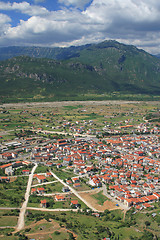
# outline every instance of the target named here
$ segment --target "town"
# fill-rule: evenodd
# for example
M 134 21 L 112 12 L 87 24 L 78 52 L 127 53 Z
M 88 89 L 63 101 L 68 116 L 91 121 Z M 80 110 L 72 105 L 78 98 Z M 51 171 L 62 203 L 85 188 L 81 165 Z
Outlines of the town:
M 4 209 L 8 207 L 19 208 L 20 213 L 17 224 L 15 228 L 20 231 L 25 227 L 24 221 L 26 212 L 31 210 L 58 211 L 88 212 L 99 217 L 107 211 L 121 211 L 125 216 L 128 212 L 133 210 L 134 215 L 146 211 L 151 211 L 151 216 L 157 218 L 157 224 L 159 220 L 160 178 L 160 131 L 158 103 L 141 106 L 141 104 L 129 103 L 124 103 L 113 105 L 89 105 L 61 106 L 61 113 L 58 108 L 54 108 L 54 113 L 42 108 L 30 108 L 18 110 L 11 108 L 1 110 L 1 126 L 0 147 L 1 151 L 0 180 L 2 194 L 0 201 L 1 204 L 0 209 Z M 19 182 L 22 190 L 17 199 L 12 199 L 10 194 L 7 195 L 8 186 Z M 13 126 L 12 120 L 16 120 L 15 129 L 11 129 L 10 122 Z M 153 234 L 159 237 L 159 231 L 154 229 Z M 111 235 L 100 239 L 113 239 Z M 19 114 L 17 122 L 17 110 Z M 26 184 L 23 186 L 21 180 Z M 35 118 L 39 119 L 38 123 Z M 24 202 L 26 205 L 24 209 Z

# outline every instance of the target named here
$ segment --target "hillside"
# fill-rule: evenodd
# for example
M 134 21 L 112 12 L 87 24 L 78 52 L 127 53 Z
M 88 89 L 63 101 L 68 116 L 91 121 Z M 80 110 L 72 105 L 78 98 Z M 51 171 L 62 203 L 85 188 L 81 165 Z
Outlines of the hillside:
M 79 47 L 74 47 L 63 49 L 59 49 L 59 57 L 54 57 L 62 60 L 56 60 L 44 58 L 36 58 L 24 56 L 15 57 L 1 62 L 0 69 L 0 95 L 4 101 L 11 99 L 15 100 L 20 99 L 49 99 L 53 100 L 78 99 L 87 94 L 103 94 L 117 92 L 124 94 L 139 94 L 160 95 L 160 59 L 157 58 L 133 46 L 129 46 L 113 41 L 105 41 L 105 42 L 98 44 L 87 45 Z M 38 56 L 43 56 L 48 57 L 47 52 L 42 48 Z M 43 49 L 44 54 L 41 53 Z M 55 55 L 58 56 L 56 51 Z

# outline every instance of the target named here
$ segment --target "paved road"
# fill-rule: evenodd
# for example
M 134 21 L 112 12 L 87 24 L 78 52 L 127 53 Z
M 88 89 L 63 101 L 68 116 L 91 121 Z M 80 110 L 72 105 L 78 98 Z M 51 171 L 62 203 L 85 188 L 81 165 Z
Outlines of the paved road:
M 24 219 L 27 206 L 28 203 L 30 190 L 32 182 L 34 172 L 38 165 L 36 163 L 32 170 L 30 175 L 29 176 L 28 184 L 27 187 L 25 195 L 25 200 L 22 205 L 20 212 L 18 221 L 17 228 L 18 231 L 22 229 L 24 226 Z
M 72 193 L 73 193 L 83 202 L 91 209 L 96 212 L 98 212 L 98 210 L 94 208 L 91 204 L 81 197 L 77 191 L 70 186 L 68 185 L 55 174 L 51 171 L 50 171 L 54 178 L 56 178 L 60 183 L 69 188 Z

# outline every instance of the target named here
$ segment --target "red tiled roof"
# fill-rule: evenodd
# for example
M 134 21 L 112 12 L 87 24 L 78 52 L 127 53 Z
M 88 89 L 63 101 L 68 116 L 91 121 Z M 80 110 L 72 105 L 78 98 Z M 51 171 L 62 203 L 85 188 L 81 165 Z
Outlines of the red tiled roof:
M 70 202 L 74 205 L 78 204 L 78 200 L 73 200 Z
M 0 166 L 0 168 L 4 169 L 2 168 L 6 168 L 13 165 L 9 163 L 10 164 L 7 164 Z

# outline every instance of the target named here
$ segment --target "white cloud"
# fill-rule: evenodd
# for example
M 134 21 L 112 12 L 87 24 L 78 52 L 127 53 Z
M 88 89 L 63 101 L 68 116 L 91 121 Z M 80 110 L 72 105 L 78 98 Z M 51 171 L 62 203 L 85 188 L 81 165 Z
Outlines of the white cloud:
M 2 45 L 30 45 L 53 46 L 60 46 L 79 45 L 98 41 L 102 41 L 105 39 L 114 39 L 127 44 L 132 44 L 145 49 L 148 51 L 154 52 L 159 51 L 160 41 L 160 1 L 158 0 L 132 0 L 93 0 L 86 10 L 81 11 L 76 8 L 82 8 L 91 1 L 87 0 L 59 0 L 59 3 L 64 4 L 69 7 L 56 11 L 49 11 L 45 8 L 37 5 L 30 5 L 27 1 L 19 3 L 9 3 L 0 2 L 0 10 L 12 10 L 27 14 L 30 16 L 27 21 L 20 20 L 20 23 L 13 28 L 9 23 L 11 19 L 7 15 L 3 15 L 4 27 L 0 32 L 4 31 L 3 37 L 1 34 L 0 43 Z
M 5 23 L 11 22 L 11 18 L 5 14 L 0 13 L 0 24 L 7 24 Z
M 60 10 L 62 11 L 54 12 L 51 14 L 46 18 L 38 16 L 34 16 L 28 19 L 28 21 L 23 21 L 21 20 L 19 25 L 16 27 L 10 27 L 6 33 L 6 37 L 9 39 L 14 39 L 14 41 L 19 42 L 23 40 L 23 45 L 25 42 L 28 43 L 39 44 L 44 45 L 64 42 L 64 38 L 66 42 L 76 40 L 74 39 L 80 38 L 83 36 L 84 32 L 88 33 L 88 28 L 86 24 L 82 24 L 84 19 L 80 13 L 79 16 L 79 22 L 76 21 L 78 12 L 72 12 L 72 14 L 68 11 Z
M 47 0 L 35 0 L 33 1 L 37 4 L 38 3 L 45 2 Z
M 49 11 L 45 8 L 37 5 L 31 5 L 27 2 L 19 2 L 21 3 L 13 2 L 14 3 L 7 2 L 9 3 L 0 2 L 0 9 L 3 10 L 8 10 L 12 11 L 16 10 L 22 12 L 20 13 L 26 14 L 30 16 L 37 15 L 43 15 L 48 14 Z
M 66 6 L 72 6 L 82 9 L 87 5 L 85 4 L 88 4 L 92 1 L 90 0 L 59 0 L 59 3 L 64 4 Z
M 0 12 L 0 36 L 4 34 L 7 29 L 11 26 L 10 24 L 11 20 L 10 17 L 4 14 L 1 14 Z

